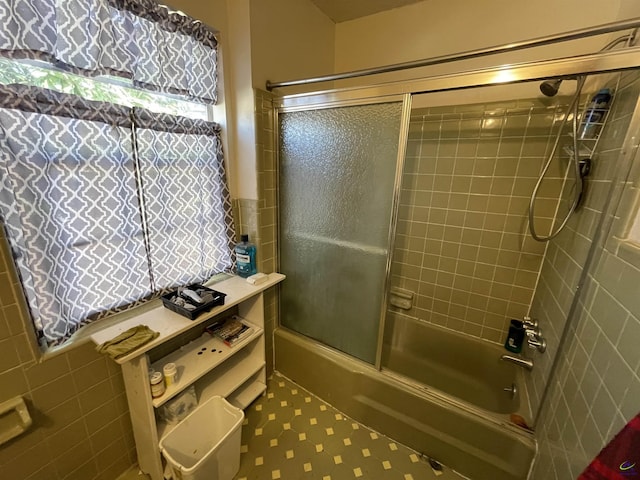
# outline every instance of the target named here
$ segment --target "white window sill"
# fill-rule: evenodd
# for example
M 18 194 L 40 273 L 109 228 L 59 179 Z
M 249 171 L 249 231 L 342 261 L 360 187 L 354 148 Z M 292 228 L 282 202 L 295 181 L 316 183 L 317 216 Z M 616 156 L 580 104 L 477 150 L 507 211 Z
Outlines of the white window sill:
M 159 337 L 129 354 L 116 360 L 120 365 L 148 351 L 166 341 L 188 330 L 194 326 L 204 322 L 284 280 L 285 276 L 278 273 L 271 273 L 267 282 L 256 286 L 249 284 L 244 278 L 226 274 L 221 282 L 218 277 L 206 284 L 227 295 L 224 304 L 214 308 L 208 313 L 204 313 L 193 321 L 163 307 L 161 299 L 154 300 L 132 310 L 118 314 L 82 328 L 65 344 L 49 350 L 44 354 L 43 359 L 56 355 L 89 341 L 99 345 L 114 338 L 121 333 L 133 327 L 143 324 L 160 333 Z
M 156 299 L 147 302 L 135 308 L 101 319 L 83 327 L 73 334 L 71 338 L 61 345 L 51 347 L 43 351 L 39 361 L 44 361 L 48 359 L 64 353 L 88 342 L 93 342 L 92 336 L 99 335 L 102 331 L 116 328 L 119 324 L 141 316 L 148 312 L 163 306 L 161 299 Z M 233 276 L 228 274 L 219 274 L 208 281 L 204 284 L 208 286 L 227 279 Z

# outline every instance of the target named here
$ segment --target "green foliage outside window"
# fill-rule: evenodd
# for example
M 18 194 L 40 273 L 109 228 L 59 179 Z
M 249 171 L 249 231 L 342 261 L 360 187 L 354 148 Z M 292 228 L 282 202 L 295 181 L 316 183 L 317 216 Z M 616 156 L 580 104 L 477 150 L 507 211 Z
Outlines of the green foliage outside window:
M 126 80 L 114 77 L 110 81 L 109 77 L 101 77 L 91 78 L 38 66 L 31 63 L 24 63 L 0 58 L 0 84 L 21 84 L 41 87 L 60 92 L 81 96 L 89 100 L 109 102 L 132 107 L 136 106 L 157 112 L 208 120 L 207 106 L 200 104 L 182 100 L 174 96 L 144 91 L 120 84 Z

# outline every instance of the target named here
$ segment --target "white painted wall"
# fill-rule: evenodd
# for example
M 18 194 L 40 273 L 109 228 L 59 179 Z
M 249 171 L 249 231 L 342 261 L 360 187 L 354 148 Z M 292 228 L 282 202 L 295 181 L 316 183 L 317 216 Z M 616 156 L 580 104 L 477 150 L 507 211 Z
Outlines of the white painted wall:
M 232 194 L 235 198 L 252 199 L 258 199 L 257 185 L 255 115 L 254 117 L 255 103 L 251 79 L 252 75 L 251 54 L 250 19 L 250 0 L 227 0 L 229 16 L 229 34 L 227 38 L 231 58 L 226 57 L 225 69 L 230 71 L 233 83 L 232 89 L 227 89 L 227 95 L 233 95 L 235 121 L 234 125 L 235 129 L 234 133 L 236 142 L 231 164 L 230 183 L 233 187 Z
M 617 19 L 625 19 L 640 18 L 640 3 L 636 0 L 620 0 L 620 5 L 617 16 Z
M 564 0 L 560 2 L 549 0 L 528 1 L 524 0 L 486 0 L 479 2 L 464 0 L 431 0 L 339 24 L 336 28 L 335 72 L 339 72 L 409 61 L 472 50 L 569 31 L 640 15 L 640 2 L 629 0 Z M 495 57 L 433 67 L 408 72 L 378 75 L 354 82 L 344 82 L 340 85 L 366 84 L 425 76 L 493 65 L 533 60 L 552 54 L 558 57 L 597 50 L 607 43 L 609 37 L 569 43 L 561 46 L 550 46 L 527 52 L 516 52 Z
M 266 80 L 277 81 L 311 77 L 331 73 L 334 67 L 335 55 L 335 24 L 326 16 L 309 0 L 251 0 L 251 53 L 253 84 L 255 88 L 265 89 Z M 288 89 L 286 93 L 294 93 L 295 89 Z

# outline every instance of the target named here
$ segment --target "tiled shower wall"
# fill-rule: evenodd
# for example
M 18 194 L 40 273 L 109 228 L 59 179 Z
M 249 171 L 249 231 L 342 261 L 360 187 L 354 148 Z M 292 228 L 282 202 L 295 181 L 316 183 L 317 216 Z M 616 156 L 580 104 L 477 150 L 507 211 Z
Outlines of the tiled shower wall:
M 257 264 L 259 272 L 270 273 L 277 271 L 277 203 L 276 184 L 277 180 L 276 159 L 274 147 L 274 130 L 273 95 L 267 91 L 255 90 L 255 101 L 256 151 L 258 189 L 258 200 L 244 199 L 239 199 L 234 202 L 235 217 L 237 224 L 238 235 L 245 233 L 249 234 L 251 241 L 255 243 L 257 248 Z M 273 331 L 277 324 L 277 296 L 278 286 L 265 291 L 265 329 L 267 372 L 268 376 L 273 370 Z
M 538 320 L 548 345 L 547 351 L 544 355 L 534 354 L 536 367 L 528 378 L 528 390 L 533 412 L 537 410 L 549 375 L 566 321 L 568 317 L 594 236 L 599 228 L 599 220 L 607 202 L 607 197 L 620 162 L 619 158 L 625 134 L 628 128 L 631 113 L 629 109 L 636 103 L 632 97 L 638 93 L 633 90 L 638 87 L 633 82 L 625 86 L 622 82 L 617 92 L 605 127 L 600 136 L 597 149 L 597 155 L 593 157 L 592 169 L 587 179 L 585 194 L 579 208 L 560 234 L 548 244 L 548 249 L 542 266 L 539 284 L 534 296 L 530 316 Z M 605 84 L 615 92 L 617 76 L 608 80 Z M 609 303 L 604 299 L 597 304 L 605 305 Z M 628 75 L 624 77 L 627 81 L 633 78 Z
M 390 306 L 389 313 L 398 317 L 408 316 L 495 342 L 503 342 L 510 318 L 523 318 L 528 312 L 545 251 L 545 244 L 534 241 L 526 230 L 529 198 L 553 141 L 564 106 L 546 106 L 542 101 L 534 100 L 419 109 L 412 111 L 392 272 L 392 285 L 415 293 L 413 305 L 409 311 Z M 556 162 L 542 186 L 536 208 L 539 229 L 545 232 L 550 227 L 562 186 L 562 162 Z
M 597 453 L 640 409 L 640 297 L 637 292 L 640 281 L 640 245 L 625 240 L 629 224 L 639 213 L 640 161 L 636 152 L 634 164 L 627 184 L 625 175 L 615 188 L 624 188 L 622 200 L 617 208 L 615 201 L 607 214 L 614 212 L 615 218 L 611 231 L 605 231 L 605 248 L 600 250 L 588 274 L 576 313 L 575 321 L 570 325 L 567 344 L 559 359 L 558 373 L 552 384 L 550 397 L 544 408 L 538 431 L 540 450 L 533 476 L 534 480 L 560 480 L 575 479 Z M 618 145 L 618 149 L 607 147 L 607 153 L 596 157 L 606 171 L 605 178 L 611 178 L 611 172 L 625 163 L 619 147 L 640 93 L 640 76 L 636 71 L 624 75 L 615 110 L 619 125 L 610 125 L 610 141 Z M 573 258 L 577 258 L 574 248 L 580 249 L 581 240 L 577 240 L 573 248 L 568 241 L 557 254 L 564 251 Z M 563 320 L 558 306 L 553 306 L 553 320 Z
M 65 353 L 40 361 L 37 349 L 29 340 L 35 335 L 29 327 L 21 290 L 1 225 L 0 226 L 0 403 L 20 394 L 25 398 L 34 423 L 26 433 L 0 446 L 0 477 L 8 479 L 37 480 L 112 480 L 136 462 L 134 441 L 121 372 L 117 364 L 95 351 L 95 346 L 90 342 L 77 346 Z
M 274 132 L 275 128 L 275 123 L 273 107 L 273 94 L 256 89 L 255 96 L 257 174 L 258 182 L 258 229 L 260 240 L 261 255 L 260 260 L 260 271 L 269 273 L 277 271 L 277 195 L 276 191 L 277 175 Z M 273 370 L 273 331 L 277 325 L 278 301 L 278 285 L 265 292 L 265 331 L 267 370 L 269 375 Z

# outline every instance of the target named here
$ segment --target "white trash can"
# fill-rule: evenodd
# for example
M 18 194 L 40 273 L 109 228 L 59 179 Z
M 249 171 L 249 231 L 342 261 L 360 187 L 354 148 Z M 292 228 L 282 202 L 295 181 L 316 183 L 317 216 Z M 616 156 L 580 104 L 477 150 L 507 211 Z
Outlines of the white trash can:
M 239 470 L 240 462 L 241 428 L 244 417 L 244 412 L 228 403 L 223 397 L 215 396 L 200 405 L 162 438 L 159 443 L 163 456 L 167 461 L 175 480 L 232 480 Z

